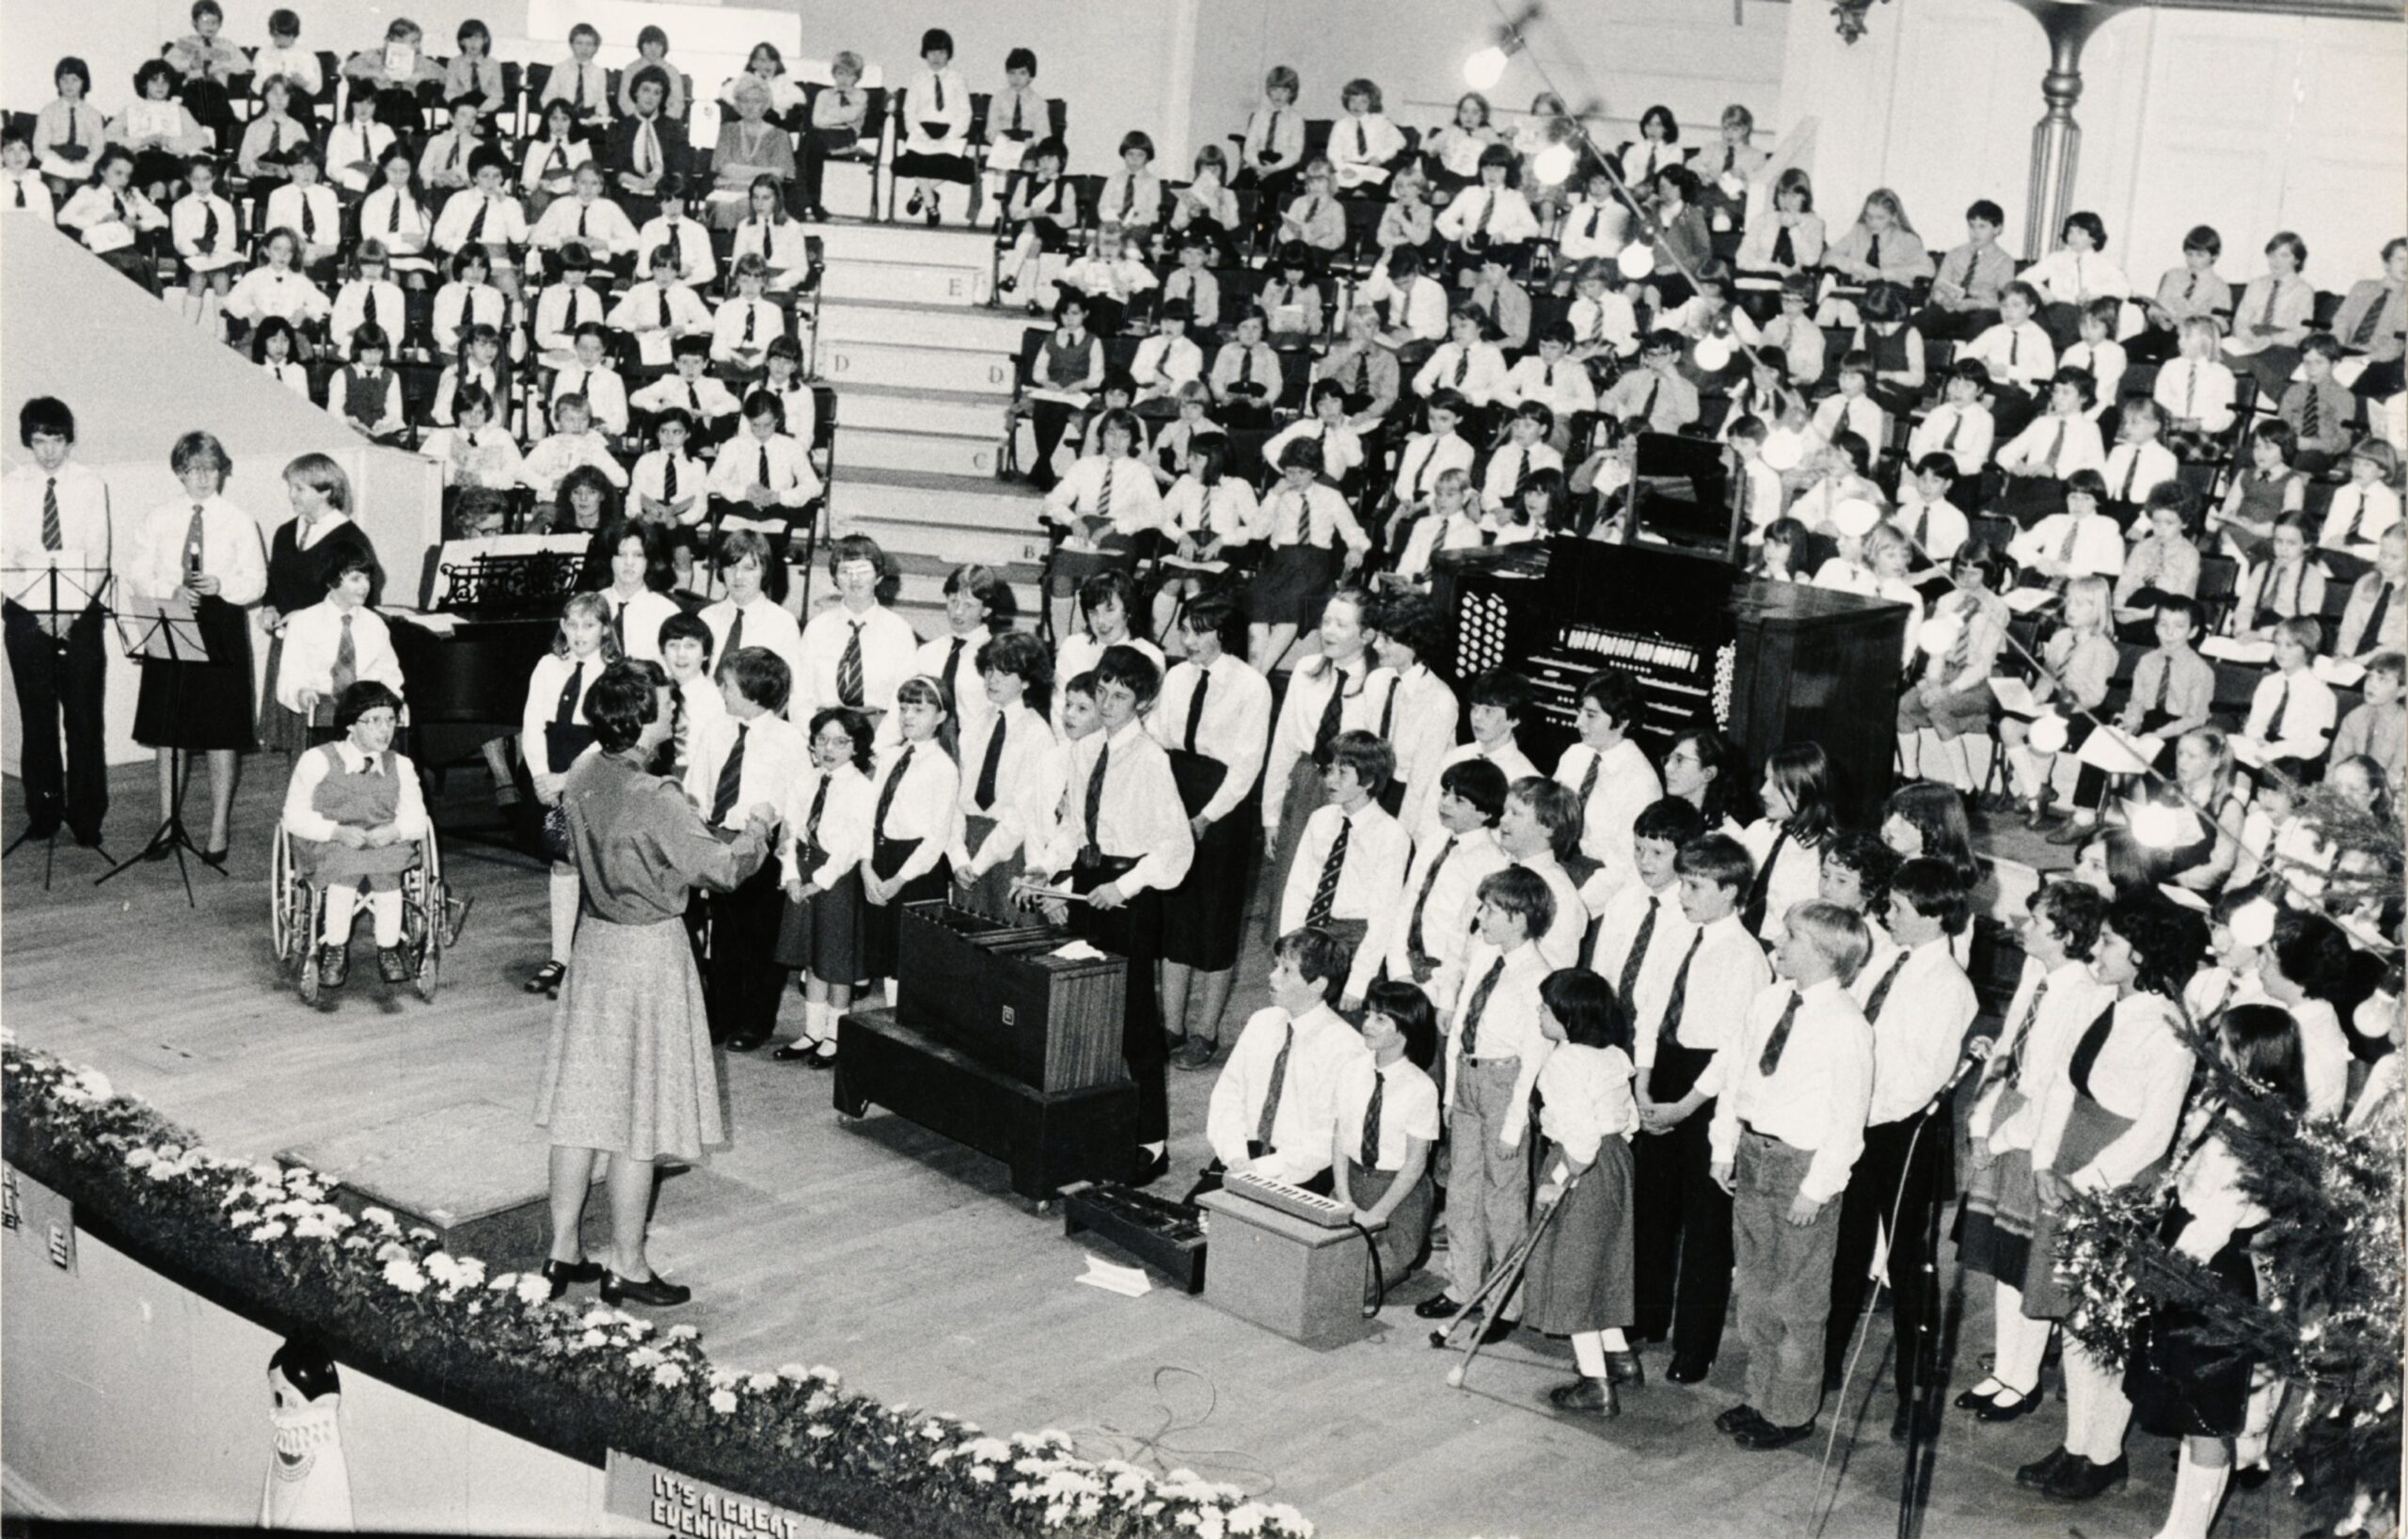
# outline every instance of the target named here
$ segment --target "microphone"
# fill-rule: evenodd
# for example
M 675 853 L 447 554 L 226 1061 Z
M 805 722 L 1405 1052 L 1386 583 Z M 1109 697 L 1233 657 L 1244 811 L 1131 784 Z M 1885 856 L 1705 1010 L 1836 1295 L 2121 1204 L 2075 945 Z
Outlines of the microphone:
M 1961 1058 L 1950 1077 L 1932 1099 L 1935 1105 L 1952 1094 L 1971 1073 L 1989 1060 L 1995 1050 L 1995 1039 L 1988 1037 L 1973 1037 L 1966 1042 Z

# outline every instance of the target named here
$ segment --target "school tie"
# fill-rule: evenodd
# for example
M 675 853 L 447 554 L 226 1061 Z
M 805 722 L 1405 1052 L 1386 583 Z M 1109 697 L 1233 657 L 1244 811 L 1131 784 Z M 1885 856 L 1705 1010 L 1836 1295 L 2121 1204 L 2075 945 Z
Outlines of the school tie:
M 850 631 L 837 668 L 836 686 L 840 703 L 848 707 L 861 708 L 865 702 L 863 654 L 862 637 L 863 621 L 849 621 Z
M 1250 387 L 1253 381 L 1254 357 L 1251 348 L 1241 348 L 1241 368 L 1237 383 L 1242 387 Z
M 1467 377 L 1471 355 L 1467 345 L 1461 350 L 1451 382 L 1454 388 L 1460 389 L 1464 385 Z
M 815 851 L 819 850 L 818 834 L 832 779 L 832 773 L 823 772 L 813 799 L 805 823 L 803 841 L 806 848 Z
M 662 500 L 673 503 L 678 499 L 678 478 L 677 462 L 675 456 L 666 456 L 663 462 L 663 496 Z
M 464 244 L 470 246 L 480 244 L 492 205 L 490 199 L 481 199 L 467 231 Z
M 2073 560 L 2080 533 L 2080 522 L 2069 516 L 2069 521 L 2066 535 L 2060 548 L 2058 560 L 2062 563 L 2069 565 Z
M 985 751 L 974 798 L 981 813 L 991 810 L 997 799 L 999 775 L 1007 726 L 1007 718 L 999 711 L 995 716 L 993 729 Z
M 402 205 L 400 197 L 396 195 L 389 199 L 388 206 L 388 232 L 389 236 L 397 236 L 401 233 L 402 224 L 401 211 Z
M 2384 620 L 2393 596 L 2393 585 L 2385 582 L 2381 584 L 2364 635 L 2363 644 L 2380 642 Z
M 301 200 L 303 205 L 303 230 L 305 244 L 313 246 L 319 244 L 317 220 L 312 200 L 305 193 Z
M 1295 1036 L 1294 1026 L 1291 1020 L 1285 1027 L 1282 1043 L 1274 1062 L 1257 1124 L 1255 1142 L 1266 1150 L 1273 1147 L 1272 1134 L 1279 1103 L 1282 1098 Z
M 76 148 L 79 144 L 77 133 L 77 113 L 75 107 L 71 105 L 67 118 L 67 131 L 66 147 Z
M 1375 1064 L 1373 1085 L 1363 1121 L 1363 1131 L 1356 1162 L 1367 1171 L 1377 1169 L 1381 1136 L 1381 1121 L 1384 1100 L 1385 1077 Z
M 1490 228 L 1497 203 L 1497 194 L 1493 191 L 1484 191 L 1482 208 L 1472 232 L 1476 235 L 1484 235 Z
M 915 746 L 907 742 L 880 793 L 874 816 L 873 828 L 875 837 L 885 837 L 885 825 L 888 813 L 908 772 Z
M 1412 500 L 1418 502 L 1426 495 L 1428 475 L 1434 461 L 1436 440 L 1434 436 L 1425 441 L 1421 457 L 1412 481 Z
M 2322 436 L 2321 404 L 2321 391 L 2311 385 L 2305 400 L 2303 410 L 2301 437 L 2305 440 L 2319 440 Z
M 747 304 L 744 316 L 744 324 L 739 345 L 746 347 L 752 346 L 754 341 L 756 331 L 757 310 L 752 305 Z
M 1643 428 L 1652 422 L 1653 410 L 1661 389 L 1661 379 L 1651 380 L 1638 416 L 1638 421 Z
M 1772 252 L 1772 261 L 1777 267 L 1791 268 L 1797 265 L 1795 250 L 1790 226 L 1782 225 L 1777 234 Z
M 2277 704 L 2269 721 L 2263 738 L 2267 742 L 2280 742 L 2283 738 L 2283 729 L 2289 702 L 2289 678 L 2279 678 Z
M 1929 504 L 1919 504 L 1910 537 L 1911 544 L 1919 552 L 1927 549 L 1928 540 Z
M 1650 895 L 1646 915 L 1635 935 L 1620 974 L 1617 992 L 1625 1010 L 1632 1008 L 1636 989 L 1658 919 L 1661 902 L 1660 896 Z
M 1863 1013 L 1868 1023 L 1877 1023 L 1889 995 L 1908 959 L 1909 952 L 1902 950 L 1869 992 Z
M 735 612 L 724 646 L 721 651 L 714 674 L 714 680 L 724 678 L 732 656 L 742 646 L 745 615 L 739 608 Z
M 1873 269 L 1877 278 L 1879 275 L 1881 270 L 1880 238 L 1877 235 L 1870 239 L 1865 261 L 1867 266 Z
M 2057 419 L 2052 422 L 2049 449 L 2042 460 L 2047 474 L 2052 478 L 2057 475 L 2058 459 L 2063 447 L 2066 435 L 2066 426 L 2064 419 Z
M 1013 101 L 1012 116 L 1006 135 L 1016 135 L 1022 131 L 1023 101 L 1017 93 Z
M 220 228 L 219 221 L 213 203 L 203 202 L 204 222 L 199 246 L 204 252 L 214 254 L 217 245 Z M 19 193 L 19 206 L 23 206 L 22 184 Z
M 586 81 L 582 68 L 578 67 L 576 71 L 575 91 L 573 104 L 579 118 L 584 115 L 586 107 Z
M 24 210 L 29 207 L 24 179 L 20 178 L 13 181 L 13 192 L 14 207 L 19 210 Z
M 2115 500 L 2131 501 L 2140 456 L 2136 449 L 2130 453 L 2115 497 Z
M 339 639 L 330 674 L 330 692 L 338 702 L 357 679 L 357 664 L 353 612 L 346 611 L 341 615 Z
M 1276 148 L 1281 113 L 1275 108 L 1271 114 L 1265 136 L 1262 158 L 1267 163 L 1275 163 L 1281 157 Z
M 1767 1078 L 1777 1071 L 1802 1001 L 1802 994 L 1793 990 L 1788 1000 L 1766 1040 L 1758 1065 L 1760 1075 Z
M 655 312 L 655 329 L 666 329 L 669 325 L 669 308 L 665 291 L 656 289 L 653 298 Z
M 1760 933 L 1765 919 L 1770 879 L 1784 847 L 1791 837 L 1789 829 L 1782 825 L 1752 878 L 1743 912 L 1743 925 L 1751 933 Z
M 2013 1043 L 2007 1055 L 2004 1071 L 1999 1077 L 2007 1080 L 2020 1080 L 2022 1056 L 2031 1036 L 2039 1010 L 2047 995 L 2050 984 L 2045 975 L 2039 979 L 2016 1029 Z
M 931 77 L 934 89 L 934 103 L 936 112 L 942 115 L 945 110 L 945 102 L 943 78 L 940 73 Z
M 2009 328 L 2010 347 L 2007 370 L 2011 373 L 2020 365 L 2020 329 Z
M 41 542 L 44 549 L 55 551 L 63 548 L 63 535 L 61 513 L 56 492 L 56 479 L 53 477 L 46 479 L 41 514 Z
M 1506 963 L 1501 956 L 1495 960 L 1477 986 L 1465 1008 L 1461 1039 L 1461 1057 L 1468 1061 L 1473 1055 L 1477 1041 L 1478 1029 L 1491 996 L 1500 980 Z
M 1672 983 L 1662 1020 L 1658 1029 L 1658 1039 L 1678 1042 L 1678 1028 L 1685 1012 L 1690 970 L 1702 944 L 1703 934 L 1703 926 L 1694 932 L 1689 947 L 1685 953 Z
M 1107 460 L 1105 466 L 1093 516 L 1099 523 L 1110 520 L 1113 500 L 1115 474 L 1117 469 L 1117 461 Z
M 204 570 L 205 540 L 205 512 L 203 504 L 195 503 L 183 546 L 184 567 L 188 578 L 198 578 Z
M 554 724 L 568 725 L 573 722 L 577 708 L 584 691 L 585 664 L 580 662 L 575 665 L 572 674 L 563 685 L 556 705 Z
M 1321 870 L 1306 920 L 1307 927 L 1323 927 L 1330 922 L 1351 837 L 1352 820 L 1341 815 L 1337 833 Z
M 1085 792 L 1084 817 L 1086 837 L 1081 855 L 1081 862 L 1091 865 L 1101 860 L 1100 825 L 1104 786 L 1109 763 L 1110 744 L 1108 738 L 1101 743 Z
M 2267 292 L 2259 324 L 2265 325 L 2272 325 L 2277 297 L 2280 290 L 2280 282 L 2270 282 Z
M 2350 345 L 2357 349 L 2364 349 L 2371 343 L 2377 332 L 2384 307 L 2383 295 L 2379 293 L 2351 335 Z M 23 188 L 21 182 L 19 190 L 19 205 L 23 206 Z
M 1953 451 L 1960 435 L 1969 413 L 1962 410 L 1956 410 L 1952 417 L 1949 427 L 1941 445 L 1941 452 L 1945 452 Z
M 2199 282 L 2198 275 L 2194 273 L 2189 277 L 2184 289 L 2183 295 L 2184 300 L 2188 301 L 2195 296 Z
M 1409 919 L 1407 940 L 1408 955 L 1417 964 L 1428 960 L 1428 953 L 1424 945 L 1423 923 L 1427 906 L 1441 870 L 1450 857 L 1455 845 L 1455 837 L 1450 832 L 1427 868 Z
M 774 490 L 774 484 L 771 478 L 771 458 L 767 441 L 760 446 L 758 470 L 759 484 Z M 857 655 L 859 625 L 856 621 L 853 647 Z M 858 705 L 858 700 L 847 703 Z
M 637 145 L 637 168 L 640 176 L 648 176 L 657 161 L 657 134 L 653 119 L 642 119 Z
M 1332 670 L 1330 691 L 1316 728 L 1312 756 L 1316 764 L 1325 766 L 1330 762 L 1334 742 L 1340 729 L 1348 675 L 1342 668 Z
M 1361 160 L 1368 160 L 1368 138 L 1362 119 L 1357 118 L 1354 122 L 1356 145 L 1356 159 Z
M 750 722 L 740 721 L 736 723 L 737 737 L 717 779 L 710 821 L 714 825 L 723 824 L 735 811 L 739 792 Z
M 1196 752 L 1210 682 L 1209 668 L 1198 667 L 1196 674 L 1196 681 L 1189 702 L 1186 714 L 1185 743 L 1186 751 L 1192 754 Z

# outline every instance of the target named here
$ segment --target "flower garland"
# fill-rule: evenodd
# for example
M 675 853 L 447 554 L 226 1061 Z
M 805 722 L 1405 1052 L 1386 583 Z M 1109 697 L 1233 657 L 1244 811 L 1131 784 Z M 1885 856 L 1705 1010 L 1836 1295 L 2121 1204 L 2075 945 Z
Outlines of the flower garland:
M 325 1176 L 306 1167 L 220 1157 L 135 1098 L 119 1095 L 103 1075 L 0 1036 L 10 1159 L 141 1245 L 356 1349 L 368 1367 L 453 1388 L 474 1375 L 493 1393 L 572 1407 L 593 1421 L 591 1447 L 618 1447 L 766 1500 L 884 1533 L 1016 1533 L 1038 1528 L 1076 1535 L 1310 1538 L 1314 1527 L 1291 1505 L 1252 1500 L 1244 1490 L 1177 1468 L 1162 1476 L 1121 1460 L 1085 1460 L 1060 1431 L 997 1438 L 958 1419 L 887 1404 L 846 1388 L 836 1370 L 789 1363 L 772 1372 L 743 1372 L 713 1364 L 690 1325 L 666 1328 L 609 1306 L 554 1303 L 540 1274 L 490 1273 L 485 1262 L 439 1250 L 434 1230 L 404 1227 L 386 1209 L 346 1210 Z

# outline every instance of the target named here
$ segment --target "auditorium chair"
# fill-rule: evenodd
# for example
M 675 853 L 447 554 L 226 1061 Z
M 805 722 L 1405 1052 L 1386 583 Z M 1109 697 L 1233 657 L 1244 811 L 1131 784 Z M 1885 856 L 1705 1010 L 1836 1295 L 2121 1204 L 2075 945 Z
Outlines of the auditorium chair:
M 862 168 L 867 179 L 866 218 L 873 223 L 892 220 L 892 207 L 880 214 L 878 186 L 879 169 L 888 160 L 890 117 L 886 87 L 863 85 L 864 102 L 863 132 L 853 147 L 826 155 L 826 169 L 831 172 L 840 166 Z M 806 127 L 820 91 L 832 87 L 832 83 L 801 81 L 805 100 L 798 112 Z M 893 190 L 890 185 L 888 201 L 892 203 Z

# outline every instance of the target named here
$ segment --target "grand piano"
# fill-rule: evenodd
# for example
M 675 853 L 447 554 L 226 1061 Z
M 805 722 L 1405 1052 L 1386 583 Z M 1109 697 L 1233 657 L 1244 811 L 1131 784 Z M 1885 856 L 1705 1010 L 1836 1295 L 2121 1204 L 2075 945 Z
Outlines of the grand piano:
M 1624 668 L 1641 683 L 1646 714 L 1634 734 L 1659 763 L 1673 735 L 1706 721 L 1727 731 L 1751 767 L 1789 742 L 1821 742 L 1835 770 L 1835 805 L 1844 822 L 1871 827 L 1891 788 L 1895 744 L 1895 687 L 1905 643 L 1906 607 L 1807 585 L 1756 580 L 1719 556 L 1644 545 L 1609 544 L 1567 537 L 1515 548 L 1510 561 L 1440 569 L 1437 597 L 1456 620 L 1455 674 L 1463 679 L 1490 668 L 1516 665 L 1536 684 L 1540 721 L 1524 722 L 1518 738 L 1536 762 L 1546 767 L 1576 738 L 1577 690 L 1585 677 L 1605 667 Z

